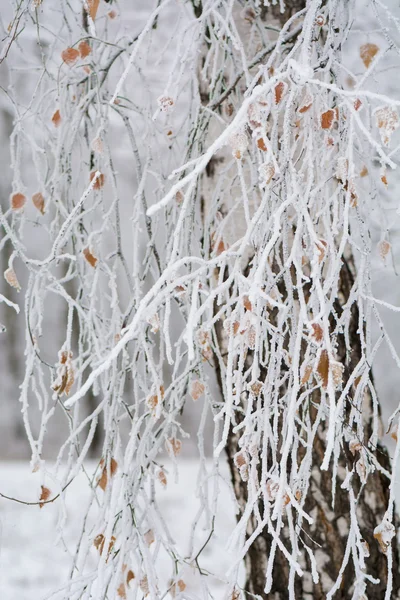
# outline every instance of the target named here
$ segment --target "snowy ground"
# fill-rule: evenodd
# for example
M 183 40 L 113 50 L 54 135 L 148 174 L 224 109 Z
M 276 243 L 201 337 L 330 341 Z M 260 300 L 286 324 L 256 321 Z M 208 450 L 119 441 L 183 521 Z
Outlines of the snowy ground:
M 88 486 L 84 476 L 80 475 L 69 488 L 67 498 L 68 519 L 63 540 L 56 545 L 58 519 L 60 507 L 57 503 L 47 505 L 41 509 L 37 506 L 28 506 L 0 498 L 0 600 L 42 600 L 66 583 L 71 562 L 70 557 L 79 534 L 83 516 L 82 509 L 88 497 Z M 189 536 L 190 526 L 198 507 L 198 500 L 194 497 L 197 472 L 196 462 L 187 460 L 180 467 L 180 484 L 169 482 L 167 489 L 160 494 L 160 506 L 174 538 L 179 543 L 185 544 Z M 222 496 L 216 523 L 217 539 L 211 549 L 207 547 L 202 555 L 202 567 L 223 574 L 229 566 L 231 558 L 223 547 L 235 522 L 233 506 L 228 493 Z M 38 476 L 30 472 L 28 463 L 16 462 L 2 462 L 0 466 L 0 492 L 25 501 L 37 501 L 40 488 Z M 189 570 L 185 575 L 185 584 L 196 586 L 196 575 Z M 208 533 L 200 531 L 196 539 L 196 547 L 200 548 L 204 542 L 202 535 Z M 213 587 L 218 596 L 222 584 L 215 581 Z M 96 551 L 93 547 L 93 568 L 97 557 Z
M 36 506 L 28 506 L 0 498 L 0 600 L 43 600 L 62 586 L 67 580 L 70 564 L 70 557 L 79 534 L 83 516 L 82 509 L 88 496 L 88 486 L 84 476 L 80 475 L 70 487 L 67 499 L 67 524 L 62 541 L 57 542 L 57 527 L 60 505 L 56 503 L 47 505 L 42 509 Z M 180 465 L 180 484 L 169 483 L 160 503 L 162 512 L 170 526 L 171 532 L 175 540 L 182 545 L 186 543 L 191 523 L 198 507 L 198 501 L 195 497 L 197 467 L 195 461 L 187 460 Z M 202 555 L 202 567 L 222 576 L 229 566 L 232 558 L 224 547 L 235 522 L 233 504 L 227 492 L 222 493 L 216 523 L 216 540 L 211 547 L 207 547 Z M 25 501 L 37 501 L 40 487 L 38 476 L 30 472 L 28 463 L 16 462 L 1 462 L 0 467 L 0 492 Z M 196 575 L 189 570 L 185 575 L 185 583 L 196 587 Z M 216 597 L 221 597 L 222 584 L 215 581 L 212 586 Z M 400 501 L 400 472 L 397 476 L 398 502 Z M 202 531 L 195 540 L 198 547 L 202 546 Z M 93 568 L 96 561 L 96 552 L 93 548 Z
M 47 505 L 41 509 L 36 506 L 28 506 L 0 498 L 0 600 L 43 600 L 66 583 L 71 562 L 70 557 L 79 535 L 83 516 L 82 509 L 88 496 L 88 486 L 83 474 L 79 476 L 68 489 L 67 504 L 68 518 L 63 540 L 56 544 L 60 505 L 56 503 Z M 183 545 L 187 542 L 190 526 L 198 507 L 198 501 L 195 496 L 197 466 L 194 460 L 185 460 L 180 465 L 180 484 L 175 484 L 169 481 L 167 489 L 160 495 L 160 507 L 177 543 Z M 233 559 L 224 547 L 235 522 L 233 504 L 227 491 L 221 488 L 222 493 L 215 528 L 216 540 L 211 547 L 207 547 L 202 555 L 202 567 L 223 576 Z M 0 492 L 25 501 L 37 501 L 41 484 L 37 475 L 30 473 L 28 462 L 0 462 Z M 196 587 L 196 575 L 189 570 L 185 575 L 185 583 Z M 221 583 L 214 581 L 212 587 L 216 597 L 222 597 Z M 201 547 L 207 532 L 200 531 L 196 538 L 196 547 Z M 400 472 L 396 478 L 398 492 L 397 499 L 400 504 Z M 96 552 L 93 548 L 93 568 L 96 563 Z

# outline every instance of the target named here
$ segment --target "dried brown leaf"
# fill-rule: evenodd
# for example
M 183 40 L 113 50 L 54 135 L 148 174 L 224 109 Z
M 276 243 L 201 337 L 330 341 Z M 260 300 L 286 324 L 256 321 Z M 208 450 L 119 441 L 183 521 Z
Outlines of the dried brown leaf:
M 321 342 L 323 338 L 323 330 L 320 324 L 315 323 L 311 325 L 313 331 L 312 334 L 313 339 L 318 342 Z
M 88 10 L 89 8 L 89 14 L 93 21 L 94 20 L 95 20 L 97 13 L 99 5 L 100 0 L 87 0 Z
M 134 573 L 131 569 L 129 570 L 128 570 L 126 578 L 127 585 L 129 585 L 132 580 L 136 578 L 135 577 Z
M 104 460 L 103 458 L 100 462 L 100 466 L 103 468 L 101 476 L 98 482 L 99 487 L 100 487 L 104 492 L 106 488 L 108 483 L 108 472 L 107 465 L 105 465 Z M 117 461 L 113 458 L 111 458 L 109 469 L 109 474 L 110 472 L 111 477 L 113 477 L 118 467 L 118 465 Z
M 24 208 L 26 201 L 26 196 L 21 193 L 14 193 L 11 197 L 11 202 L 10 200 L 11 208 L 14 212 L 21 212 Z
M 378 245 L 378 249 L 380 257 L 384 260 L 389 253 L 391 249 L 391 245 L 388 241 L 384 240 L 381 240 Z
M 18 281 L 15 271 L 10 267 L 4 273 L 4 277 L 8 284 L 13 287 L 18 291 L 20 291 L 21 287 Z
M 330 109 L 321 114 L 321 125 L 322 129 L 331 129 L 332 126 L 335 118 L 335 111 L 331 109 Z
M 61 118 L 60 110 L 58 108 L 54 113 L 51 120 L 52 120 L 52 122 L 55 127 L 59 127 L 60 124 L 62 119 Z
M 70 66 L 74 64 L 79 58 L 80 55 L 78 50 L 74 48 L 69 47 L 62 52 L 61 55 L 62 60 L 68 65 Z
M 43 215 L 45 211 L 44 209 L 45 203 L 43 195 L 39 192 L 37 193 L 36 193 L 32 196 L 32 200 L 33 204 L 38 211 Z
M 191 387 L 190 394 L 193 400 L 196 401 L 203 395 L 205 388 L 204 384 L 200 381 L 198 380 L 194 380 L 191 385 Z
M 93 186 L 93 189 L 99 190 L 100 189 L 103 187 L 105 178 L 104 174 L 100 173 L 95 182 Z M 94 171 L 90 173 L 90 180 L 91 182 L 94 178 L 96 174 L 96 172 Z
M 166 442 L 166 447 L 167 451 L 170 456 L 176 456 L 180 454 L 181 451 L 182 441 L 176 438 L 169 438 Z
M 86 58 L 91 52 L 91 48 L 90 44 L 86 41 L 81 41 L 78 46 L 79 51 L 81 59 L 82 58 Z
M 285 86 L 284 82 L 279 82 L 275 87 L 274 91 L 275 97 L 275 103 L 278 104 L 279 104 L 283 96 L 285 90 Z
M 378 46 L 372 43 L 368 43 L 363 45 L 360 47 L 360 56 L 366 68 L 368 68 L 379 50 Z
M 322 350 L 319 359 L 317 367 L 317 372 L 321 380 L 323 388 L 328 388 L 329 368 L 329 358 L 327 350 Z
M 83 254 L 88 263 L 94 268 L 95 268 L 98 261 L 97 257 L 93 254 L 92 250 L 88 247 L 87 247 L 83 249 Z
M 263 138 L 259 138 L 257 141 L 257 147 L 261 150 L 265 152 L 267 152 L 267 148 L 266 146 Z
M 39 497 L 40 502 L 39 504 L 40 508 L 43 508 L 44 504 L 50 497 L 51 493 L 50 489 L 42 485 L 41 488 L 41 492 L 40 499 Z

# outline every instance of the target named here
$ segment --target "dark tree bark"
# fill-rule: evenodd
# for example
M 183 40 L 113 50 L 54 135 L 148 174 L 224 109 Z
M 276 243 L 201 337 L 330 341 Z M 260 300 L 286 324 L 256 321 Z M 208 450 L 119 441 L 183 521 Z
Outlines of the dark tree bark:
M 323 460 L 326 446 L 324 430 L 321 426 L 313 447 L 313 467 L 309 491 L 305 504 L 305 511 L 314 516 L 315 522 L 311 527 L 307 524 L 303 525 L 303 535 L 315 549 L 319 544 L 325 565 L 320 570 L 320 580 L 318 584 L 296 577 L 296 597 L 300 599 L 312 598 L 316 600 L 323 600 L 330 588 L 326 580 L 327 575 L 331 583 L 336 581 L 344 558 L 350 522 L 349 492 L 341 488 L 344 478 L 338 477 L 335 484 L 335 506 L 331 506 L 333 479 L 332 470 L 322 471 L 318 468 Z M 378 600 L 384 598 L 387 582 L 387 560 L 373 534 L 375 527 L 382 521 L 389 499 L 389 480 L 376 470 L 358 490 L 357 508 L 362 535 L 369 547 L 370 556 L 366 560 L 368 572 L 375 578 L 380 580 L 379 584 L 367 583 L 367 596 L 369 600 Z M 253 543 L 245 559 L 247 576 L 246 587 L 247 591 L 269 600 L 288 599 L 289 565 L 282 552 L 278 550 L 275 561 L 273 588 L 269 594 L 264 594 L 266 567 L 273 537 L 265 530 Z M 353 303 L 351 325 L 351 355 L 343 337 L 339 341 L 338 355 L 345 368 L 345 377 L 349 375 L 361 356 L 358 313 L 357 305 Z M 235 494 L 241 508 L 238 519 L 242 516 L 247 500 L 247 483 L 243 481 L 233 458 L 238 451 L 238 436 L 231 431 L 226 449 Z M 354 260 L 350 255 L 342 267 L 340 288 L 336 305 L 337 318 L 341 317 L 342 308 L 348 300 L 354 281 Z M 370 396 L 365 404 L 366 440 L 361 440 L 385 470 L 391 471 L 390 460 L 386 449 L 378 444 L 375 449 L 368 445 L 368 439 L 372 431 L 372 401 Z M 344 573 L 340 589 L 334 596 L 335 600 L 352 600 L 354 591 L 355 574 L 350 562 Z M 398 598 L 400 593 L 400 577 L 398 549 L 395 537 L 392 543 L 394 567 L 393 598 Z M 356 458 L 346 448 L 341 447 L 340 464 L 351 469 Z M 304 565 L 306 571 L 311 572 L 311 566 L 308 559 Z M 253 523 L 247 533 L 249 537 L 257 524 Z M 316 405 L 320 402 L 317 392 L 313 399 Z M 223 347 L 223 335 L 220 329 L 220 340 Z M 286 547 L 290 552 L 290 544 L 286 539 Z
M 313 516 L 314 522 L 311 526 L 303 522 L 300 535 L 314 551 L 318 549 L 319 584 L 312 583 L 311 566 L 308 555 L 304 556 L 302 567 L 307 576 L 301 578 L 296 575 L 295 582 L 296 598 L 303 600 L 322 600 L 338 578 L 345 554 L 350 521 L 349 491 L 341 488 L 346 466 L 350 472 L 359 456 L 350 452 L 347 445 L 340 448 L 339 471 L 335 479 L 332 470 L 321 471 L 319 467 L 324 459 L 326 444 L 326 426 L 323 420 L 316 435 L 312 452 L 312 470 L 304 508 L 307 513 Z M 357 512 L 362 536 L 369 548 L 370 557 L 366 558 L 367 572 L 379 581 L 378 585 L 368 582 L 366 592 L 368 600 L 383 600 L 387 584 L 387 560 L 374 536 L 374 529 L 382 522 L 388 503 L 390 481 L 376 469 L 363 485 L 356 475 L 351 482 L 357 501 Z M 254 541 L 245 557 L 246 573 L 246 591 L 267 600 L 283 600 L 289 597 L 288 592 L 290 566 L 283 553 L 278 549 L 275 558 L 272 589 L 267 595 L 264 591 L 267 567 L 273 537 L 265 529 Z M 353 302 L 349 330 L 350 347 L 346 346 L 344 335 L 337 335 L 337 359 L 343 366 L 343 385 L 345 385 L 362 355 L 359 327 L 359 312 L 357 304 Z M 330 319 L 331 331 L 335 330 L 337 322 L 349 300 L 355 279 L 355 267 L 353 255 L 349 251 L 342 267 L 337 298 Z M 231 474 L 233 487 L 240 508 L 238 522 L 242 517 L 248 498 L 247 482 L 243 480 L 235 462 L 235 455 L 240 451 L 238 434 L 234 433 L 231 428 L 225 450 Z M 363 407 L 364 437 L 360 442 L 368 452 L 387 472 L 391 471 L 390 460 L 386 449 L 379 444 L 374 448 L 369 441 L 372 431 L 373 408 L 371 395 L 366 391 Z M 279 4 L 262 8 L 262 19 L 283 25 L 297 12 L 306 6 L 305 0 L 285 0 L 286 10 L 281 14 Z M 340 588 L 334 596 L 335 600 L 353 600 L 355 575 L 351 559 L 343 574 Z M 224 158 L 214 158 L 208 169 L 202 197 L 203 219 L 206 213 L 207 194 L 224 166 Z M 392 544 L 393 558 L 393 587 L 392 598 L 400 598 L 400 577 L 398 548 L 394 537 Z M 227 356 L 226 336 L 221 322 L 217 322 L 215 327 L 220 356 Z M 311 404 L 306 407 L 314 422 L 321 401 L 320 390 L 313 393 Z M 281 538 L 290 554 L 291 546 L 286 526 L 281 533 Z M 247 538 L 251 536 L 257 525 L 255 518 L 251 517 L 247 531 Z M 202 85 L 200 92 L 205 105 L 209 101 L 207 86 Z M 217 365 L 217 376 L 222 398 L 224 391 L 221 371 Z M 348 397 L 345 411 L 349 412 L 355 392 L 354 386 Z M 283 298 L 286 294 L 283 280 L 277 283 Z M 239 410 L 236 417 L 236 424 L 241 419 Z M 332 508 L 332 493 L 335 492 L 335 502 Z M 260 502 L 259 510 L 262 516 L 264 509 Z M 251 351 L 246 360 L 251 365 Z M 279 269 L 275 264 L 274 273 L 279 274 Z M 215 305 L 215 314 L 222 307 Z M 197 9 L 196 17 L 202 12 Z M 296 282 L 293 273 L 293 287 Z

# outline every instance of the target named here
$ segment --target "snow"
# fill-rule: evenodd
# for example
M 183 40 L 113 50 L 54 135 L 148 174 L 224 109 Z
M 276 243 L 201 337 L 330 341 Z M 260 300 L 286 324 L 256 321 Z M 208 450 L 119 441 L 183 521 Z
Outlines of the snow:
M 66 502 L 67 520 L 62 538 L 57 542 L 57 525 L 62 507 L 59 499 L 41 509 L 37 506 L 27 506 L 0 497 L 0 600 L 43 600 L 50 597 L 59 598 L 65 595 L 50 596 L 53 592 L 61 588 L 67 581 L 73 551 L 79 536 L 86 505 L 90 492 L 85 475 L 81 473 L 68 488 Z M 189 541 L 192 523 L 199 506 L 199 501 L 195 496 L 197 465 L 195 460 L 184 460 L 179 466 L 179 484 L 169 480 L 167 488 L 159 493 L 160 509 L 180 550 L 184 553 Z M 225 544 L 235 524 L 234 508 L 226 485 L 221 494 L 215 526 L 215 538 L 211 544 L 206 546 L 199 559 L 201 567 L 223 576 L 232 562 L 232 556 L 225 550 Z M 28 462 L 0 462 L 0 493 L 30 502 L 36 502 L 40 494 L 40 480 L 38 475 L 30 472 Z M 188 593 L 200 584 L 196 573 L 189 565 L 183 576 Z M 209 530 L 200 528 L 195 537 L 194 548 L 199 550 L 207 539 Z M 170 563 L 166 561 L 161 566 L 161 579 L 167 579 L 170 575 Z M 212 587 L 217 596 L 221 596 L 223 583 L 213 579 Z M 99 553 L 93 546 L 90 568 L 96 568 Z M 87 467 L 89 473 L 96 468 L 93 462 Z

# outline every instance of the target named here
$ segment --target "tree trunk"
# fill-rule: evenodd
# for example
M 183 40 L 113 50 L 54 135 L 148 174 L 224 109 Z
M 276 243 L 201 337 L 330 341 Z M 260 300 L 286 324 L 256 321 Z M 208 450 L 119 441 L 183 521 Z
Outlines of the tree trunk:
M 323 472 L 319 467 L 323 460 L 326 447 L 325 421 L 318 428 L 312 452 L 312 467 L 304 509 L 314 520 L 312 525 L 302 522 L 300 535 L 316 553 L 319 582 L 314 584 L 311 574 L 311 565 L 308 555 L 303 551 L 301 565 L 305 574 L 302 578 L 296 575 L 294 586 L 297 600 L 323 600 L 340 575 L 349 534 L 351 509 L 348 490 L 341 487 L 345 477 L 345 469 L 351 471 L 355 462 L 360 460 L 359 450 L 350 451 L 347 445 L 340 445 L 339 469 L 336 474 L 330 469 Z M 356 474 L 351 482 L 356 493 L 356 508 L 361 535 L 365 542 L 365 548 L 369 547 L 369 557 L 365 558 L 367 572 L 380 582 L 375 584 L 368 581 L 365 588 L 362 584 L 355 588 L 357 579 L 351 559 L 341 575 L 341 583 L 333 598 L 347 600 L 384 599 L 387 583 L 387 559 L 374 536 L 374 529 L 381 523 L 388 505 L 390 480 L 376 468 L 362 484 L 361 476 L 355 484 Z M 273 584 L 270 593 L 265 593 L 266 574 L 273 538 L 265 527 L 252 544 L 245 557 L 246 573 L 245 591 L 264 599 L 283 600 L 289 597 L 288 588 L 291 575 L 289 562 L 281 550 L 277 549 L 273 570 Z M 346 341 L 343 335 L 338 337 L 337 357 L 343 366 L 343 386 L 362 356 L 359 329 L 359 312 L 357 304 L 353 302 L 349 329 L 351 348 L 346 347 Z M 241 520 L 248 498 L 248 483 L 242 479 L 235 457 L 240 449 L 238 443 L 239 437 L 231 427 L 226 447 L 226 452 L 234 490 L 240 509 L 237 519 Z M 362 409 L 364 421 L 364 439 L 360 440 L 371 461 L 376 460 L 387 472 L 391 471 L 390 461 L 387 451 L 379 443 L 372 447 L 370 441 L 372 430 L 373 402 L 370 393 L 366 391 Z M 341 271 L 340 286 L 331 320 L 332 331 L 342 312 L 342 308 L 349 300 L 354 281 L 355 268 L 353 256 L 349 251 Z M 210 162 L 203 186 L 203 219 L 207 213 L 208 198 L 211 194 L 221 169 L 226 168 L 224 158 Z M 285 13 L 281 14 L 277 5 L 264 10 L 264 17 L 278 19 L 282 24 L 297 11 L 305 6 L 304 0 L 290 0 Z M 400 578 L 398 549 L 395 537 L 392 541 L 393 561 L 393 587 L 392 598 L 400 598 Z M 220 356 L 226 356 L 228 352 L 226 336 L 220 321 L 215 325 Z M 313 402 L 308 408 L 313 423 L 321 400 L 319 390 L 313 393 Z M 286 517 L 285 525 L 281 532 L 281 538 L 290 554 L 291 548 Z M 253 512 L 247 528 L 247 539 L 252 535 L 257 525 Z M 221 370 L 217 365 L 217 376 L 222 397 L 224 389 Z M 355 392 L 354 388 L 348 395 L 346 412 L 350 406 Z M 207 103 L 207 92 L 201 89 L 202 100 Z M 262 516 L 264 508 L 260 502 L 259 511 Z M 221 308 L 215 304 L 215 314 Z M 279 268 L 273 269 L 277 275 Z
M 342 489 L 343 478 L 339 474 L 336 481 L 331 470 L 323 471 L 319 469 L 325 453 L 325 431 L 321 428 L 315 440 L 313 451 L 313 469 L 310 475 L 310 485 L 305 505 L 306 512 L 314 517 L 314 525 L 302 524 L 304 538 L 308 539 L 311 545 L 319 545 L 319 583 L 314 585 L 310 575 L 303 578 L 295 577 L 296 598 L 323 600 L 338 577 L 344 557 L 350 524 L 350 507 L 348 490 Z M 370 555 L 366 560 L 368 574 L 380 580 L 380 584 L 367 583 L 366 596 L 354 596 L 355 571 L 349 564 L 345 569 L 339 590 L 334 596 L 335 600 L 350 600 L 356 597 L 380 600 L 384 598 L 387 582 L 387 560 L 373 534 L 375 527 L 382 521 L 388 502 L 390 481 L 377 470 L 367 478 L 366 486 L 359 485 L 357 508 L 362 537 L 368 545 Z M 276 600 L 288 598 L 289 566 L 287 560 L 281 551 L 277 551 L 273 575 L 273 586 L 269 594 L 264 593 L 267 563 L 273 537 L 265 529 L 252 544 L 245 558 L 246 570 L 246 590 L 263 598 Z M 239 449 L 237 436 L 231 429 L 226 450 L 234 491 L 240 507 L 239 520 L 247 501 L 247 483 L 242 480 L 234 458 Z M 339 319 L 342 307 L 347 301 L 354 282 L 354 263 L 351 254 L 343 265 L 341 276 L 341 287 L 336 309 Z M 351 364 L 356 365 L 361 355 L 357 304 L 353 303 L 351 330 Z M 392 598 L 400 597 L 400 575 L 397 543 L 395 537 L 392 542 L 394 579 Z M 391 471 L 390 460 L 386 449 L 379 444 L 374 448 L 369 446 L 368 450 L 386 471 Z M 369 394 L 364 406 L 367 438 L 361 441 L 367 446 L 372 429 L 372 401 Z M 351 366 L 348 361 L 348 350 L 342 337 L 339 344 L 338 354 L 348 376 L 351 371 Z M 340 464 L 351 469 L 357 457 L 341 446 Z M 310 562 L 305 556 L 304 571 L 311 574 Z M 256 526 L 254 519 L 247 532 L 248 538 Z M 335 503 L 332 507 L 332 486 L 335 485 Z M 223 350 L 223 336 L 220 328 L 221 353 Z M 314 395 L 315 404 L 319 403 L 318 393 Z M 290 551 L 290 545 L 286 539 L 286 547 Z

